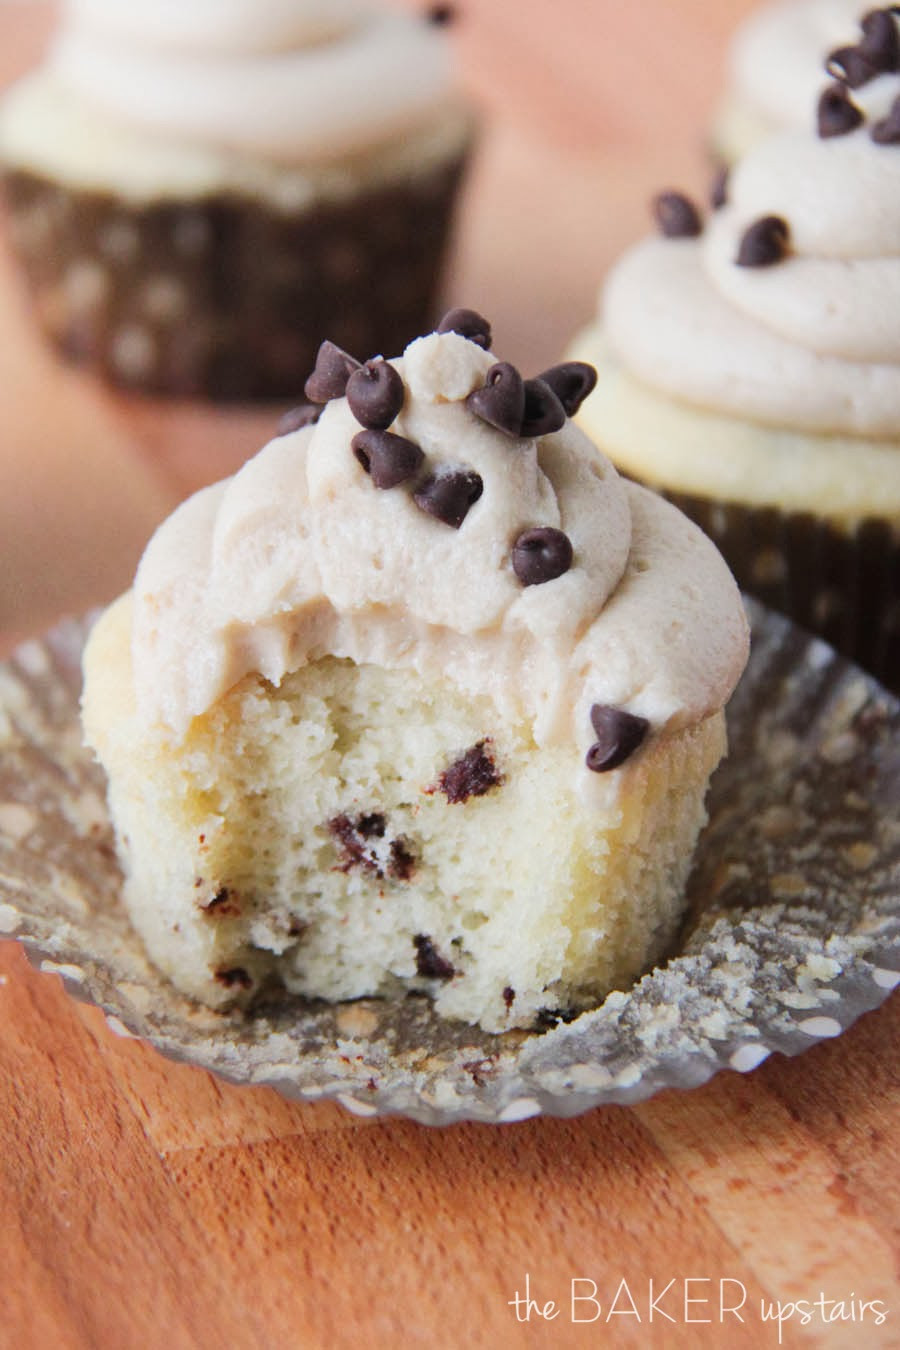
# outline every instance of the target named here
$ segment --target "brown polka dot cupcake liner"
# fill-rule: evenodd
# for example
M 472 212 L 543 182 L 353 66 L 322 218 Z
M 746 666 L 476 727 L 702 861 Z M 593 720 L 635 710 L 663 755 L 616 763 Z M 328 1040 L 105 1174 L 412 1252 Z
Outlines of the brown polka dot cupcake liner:
M 349 351 L 363 355 L 401 349 L 432 322 L 465 154 L 429 172 L 339 201 L 289 213 L 245 196 L 222 194 L 188 202 L 131 203 L 106 192 L 72 189 L 28 171 L 11 171 L 3 177 L 10 238 L 23 264 L 39 324 L 62 354 L 118 386 L 145 393 L 236 400 L 295 398 L 326 334 Z
M 743 591 L 785 615 L 876 676 L 887 689 L 900 694 L 900 523 L 870 518 L 848 532 L 811 513 L 786 511 L 710 500 L 678 492 L 663 491 L 663 495 L 691 517 L 720 548 Z

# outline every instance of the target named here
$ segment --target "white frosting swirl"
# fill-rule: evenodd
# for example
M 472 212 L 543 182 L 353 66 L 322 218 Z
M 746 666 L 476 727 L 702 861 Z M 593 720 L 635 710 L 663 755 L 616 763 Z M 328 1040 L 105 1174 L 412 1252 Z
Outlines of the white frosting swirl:
M 830 51 L 859 41 L 859 18 L 873 6 L 858 0 L 779 0 L 755 10 L 737 30 L 729 54 L 730 99 L 751 113 L 768 129 L 809 126 L 815 101 L 825 79 L 824 60 Z
M 330 402 L 316 425 L 272 441 L 232 479 L 207 489 L 184 503 L 157 532 L 140 563 L 135 585 L 134 666 L 139 712 L 146 721 L 166 725 L 176 737 L 244 674 L 255 670 L 273 682 L 309 661 L 327 653 L 451 680 L 467 693 L 489 696 L 508 718 L 529 718 L 538 744 L 575 741 L 580 768 L 592 737 L 589 714 L 593 702 L 626 706 L 661 729 L 698 721 L 724 705 L 746 658 L 746 626 L 737 589 L 719 554 L 700 531 L 664 501 L 622 479 L 573 423 L 537 440 L 513 440 L 475 417 L 464 397 L 482 384 L 494 357 L 460 336 L 434 334 L 414 342 L 394 365 L 406 384 L 406 401 L 391 430 L 421 445 L 428 469 L 451 465 L 478 472 L 485 487 L 458 530 L 417 508 L 409 486 L 377 490 L 350 450 L 358 425 L 344 399 Z M 550 582 L 523 587 L 511 565 L 512 545 L 523 529 L 549 525 L 566 531 L 575 552 L 571 569 Z
M 76 31 L 125 40 L 131 44 L 177 52 L 224 53 L 241 56 L 249 52 L 271 52 L 300 47 L 339 37 L 374 10 L 371 0 L 154 0 L 149 4 L 131 4 L 116 0 L 66 0 L 65 13 L 67 26 Z
M 150 5 L 126 5 L 119 0 L 69 0 L 60 31 L 49 55 L 47 74 L 87 102 L 127 124 L 162 138 L 267 155 L 293 163 L 356 153 L 433 118 L 452 95 L 449 53 L 445 35 L 421 16 L 385 13 L 358 0 L 168 0 Z
M 705 407 L 774 426 L 896 440 L 900 434 L 900 146 L 875 144 L 870 135 L 873 122 L 884 116 L 900 90 L 900 79 L 884 75 L 853 95 L 866 114 L 866 122 L 851 133 L 822 139 L 811 129 L 772 136 L 755 146 L 731 173 L 727 205 L 716 213 L 700 239 L 655 239 L 638 246 L 613 269 L 605 292 L 605 320 L 610 342 L 627 369 L 652 386 Z M 742 236 L 750 225 L 766 216 L 781 216 L 790 228 L 790 254 L 771 266 L 745 267 L 736 263 Z

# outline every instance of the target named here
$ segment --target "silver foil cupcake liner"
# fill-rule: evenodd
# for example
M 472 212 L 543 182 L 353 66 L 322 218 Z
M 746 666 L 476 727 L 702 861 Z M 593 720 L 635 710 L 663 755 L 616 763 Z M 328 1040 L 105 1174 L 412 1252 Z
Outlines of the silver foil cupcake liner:
M 325 335 L 361 359 L 401 351 L 432 322 L 465 154 L 412 178 L 363 191 L 346 199 L 288 212 L 236 192 L 183 201 L 130 202 L 107 192 L 71 189 L 32 172 L 10 170 L 2 177 L 10 237 L 24 269 L 39 325 L 65 357 L 102 375 L 110 383 L 133 391 L 176 396 L 205 396 L 221 400 L 298 399 Z
M 400 1114 L 428 1124 L 516 1121 L 540 1113 L 569 1117 L 601 1103 L 639 1101 L 666 1087 L 692 1087 L 724 1068 L 749 1071 L 775 1050 L 791 1056 L 840 1031 L 884 1000 L 900 979 L 900 704 L 870 678 L 782 618 L 748 600 L 753 632 L 752 658 L 729 708 L 731 754 L 712 779 L 708 826 L 701 837 L 689 887 L 690 915 L 668 963 L 574 1020 L 544 1031 L 495 1036 L 436 1018 L 424 996 L 329 1005 L 282 995 L 250 1015 L 214 1013 L 185 999 L 150 965 L 120 903 L 120 883 L 101 773 L 81 743 L 78 709 L 81 652 L 90 621 L 72 621 L 19 648 L 0 671 L 0 933 L 23 941 L 36 967 L 59 975 L 73 996 L 101 1005 L 113 1030 L 143 1038 L 171 1057 L 198 1064 L 234 1082 L 268 1085 L 295 1099 L 335 1098 L 358 1115 Z

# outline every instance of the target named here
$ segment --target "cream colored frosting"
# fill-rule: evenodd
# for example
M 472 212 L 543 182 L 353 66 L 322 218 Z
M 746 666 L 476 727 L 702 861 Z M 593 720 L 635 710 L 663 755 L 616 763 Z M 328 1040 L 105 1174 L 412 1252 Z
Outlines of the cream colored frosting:
M 132 5 L 116 0 L 69 0 L 59 32 L 37 77 L 41 98 L 74 100 L 112 122 L 164 142 L 170 140 L 182 146 L 266 156 L 284 163 L 314 163 L 357 154 L 432 122 L 452 100 L 450 57 L 445 33 L 422 16 L 390 12 L 355 0 L 167 0 L 162 4 Z
M 900 78 L 884 75 L 853 95 L 866 114 L 865 124 L 849 134 L 820 139 L 813 129 L 780 133 L 756 145 L 730 173 L 727 205 L 715 213 L 699 239 L 650 238 L 625 255 L 611 272 L 604 296 L 604 319 L 610 345 L 629 372 L 656 388 L 709 409 L 793 429 L 897 440 L 900 435 L 900 147 L 875 144 L 869 132 L 900 92 Z M 790 255 L 769 267 L 741 267 L 736 262 L 742 235 L 752 223 L 770 214 L 784 218 L 790 229 Z
M 584 754 L 591 743 L 590 706 L 599 701 L 648 717 L 655 731 L 697 722 L 724 705 L 746 659 L 746 624 L 736 586 L 717 551 L 701 532 L 667 503 L 621 478 L 573 423 L 537 439 L 512 439 L 474 416 L 463 400 L 482 383 L 495 358 L 457 334 L 433 335 L 415 341 L 394 364 L 406 384 L 406 401 L 391 430 L 416 442 L 426 454 L 424 472 L 444 466 L 476 471 L 485 486 L 458 531 L 416 507 L 409 485 L 379 491 L 352 454 L 351 439 L 360 428 L 344 398 L 329 402 L 317 424 L 271 441 L 235 477 L 197 494 L 177 509 L 151 540 L 138 571 L 134 591 L 133 657 L 139 714 L 148 724 L 161 723 L 176 738 L 244 674 L 257 671 L 276 685 L 286 673 L 326 653 L 451 680 L 468 694 L 489 696 L 505 717 L 531 720 L 537 744 L 575 742 L 582 773 Z M 511 547 L 522 530 L 549 525 L 566 531 L 575 552 L 572 568 L 552 581 L 523 587 L 511 565 Z
M 858 19 L 873 6 L 858 0 L 779 0 L 753 11 L 738 29 L 731 46 L 728 60 L 729 102 L 738 107 L 763 130 L 808 126 L 824 77 L 824 59 L 831 50 L 855 43 L 859 37 Z

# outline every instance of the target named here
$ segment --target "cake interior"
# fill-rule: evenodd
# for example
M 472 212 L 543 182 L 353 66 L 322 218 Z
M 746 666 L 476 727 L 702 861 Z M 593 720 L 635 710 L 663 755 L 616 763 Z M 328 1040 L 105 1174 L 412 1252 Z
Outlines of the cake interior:
M 678 927 L 690 855 L 705 816 L 703 801 L 709 775 L 725 749 L 722 713 L 696 727 L 653 738 L 631 762 L 606 777 L 604 807 L 580 792 L 572 745 L 537 747 L 527 726 L 502 722 L 490 700 L 465 696 L 452 682 L 325 656 L 287 676 L 278 687 L 249 675 L 192 724 L 183 743 L 168 746 L 142 728 L 133 708 L 121 603 L 102 619 L 89 651 L 85 725 L 112 779 L 110 804 L 128 876 L 125 901 L 152 957 L 180 989 L 215 1007 L 248 1002 L 273 983 L 298 993 L 336 1000 L 419 989 L 433 996 L 438 1012 L 495 1030 L 534 1025 L 598 1001 L 612 988 L 625 986 L 666 951 Z

